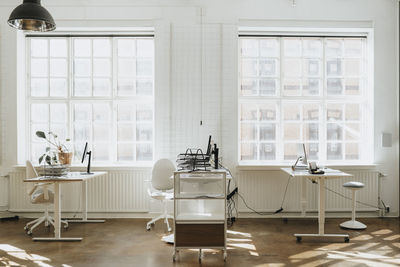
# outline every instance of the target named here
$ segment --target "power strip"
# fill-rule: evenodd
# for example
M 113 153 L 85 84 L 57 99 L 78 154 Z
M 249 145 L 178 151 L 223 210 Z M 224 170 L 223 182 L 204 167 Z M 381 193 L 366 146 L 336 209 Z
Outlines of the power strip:
M 230 200 L 238 191 L 238 187 L 236 187 L 232 192 L 227 195 L 227 200 Z

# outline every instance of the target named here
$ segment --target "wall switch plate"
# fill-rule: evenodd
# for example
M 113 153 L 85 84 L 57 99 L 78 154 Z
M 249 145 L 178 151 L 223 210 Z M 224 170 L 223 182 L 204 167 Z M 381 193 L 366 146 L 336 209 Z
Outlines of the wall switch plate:
M 382 133 L 381 136 L 381 143 L 382 147 L 392 147 L 392 134 L 390 133 Z

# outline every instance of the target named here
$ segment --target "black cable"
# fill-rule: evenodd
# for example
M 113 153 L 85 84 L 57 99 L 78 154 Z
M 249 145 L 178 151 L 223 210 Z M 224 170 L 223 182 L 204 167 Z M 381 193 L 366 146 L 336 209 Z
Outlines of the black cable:
M 351 200 L 353 199 L 340 193 L 328 188 L 329 187 L 325 187 L 325 189 L 342 197 L 349 200 Z M 356 203 L 366 206 L 374 208 L 381 210 L 384 210 L 384 208 L 382 208 L 366 203 L 356 200 Z

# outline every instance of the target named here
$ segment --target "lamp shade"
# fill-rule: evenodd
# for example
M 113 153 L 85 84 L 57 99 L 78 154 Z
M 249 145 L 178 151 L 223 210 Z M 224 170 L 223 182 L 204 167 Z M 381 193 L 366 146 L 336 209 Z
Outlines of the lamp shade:
M 12 27 L 16 28 L 20 30 L 34 31 L 38 31 L 43 32 L 55 30 L 56 26 L 53 18 L 49 12 L 45 8 L 40 5 L 41 0 L 24 0 L 22 4 L 16 7 L 12 12 L 8 20 L 8 24 Z

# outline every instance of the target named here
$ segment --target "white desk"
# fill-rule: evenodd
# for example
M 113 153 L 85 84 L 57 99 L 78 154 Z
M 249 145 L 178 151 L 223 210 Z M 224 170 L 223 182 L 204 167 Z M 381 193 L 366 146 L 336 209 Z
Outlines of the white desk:
M 349 234 L 325 234 L 324 228 L 325 222 L 325 191 L 326 193 L 325 184 L 325 180 L 345 177 L 352 177 L 352 175 L 336 170 L 326 169 L 324 174 L 311 174 L 306 170 L 298 171 L 294 171 L 290 168 L 282 168 L 280 169 L 293 177 L 303 178 L 302 193 L 302 213 L 305 213 L 305 196 L 305 182 L 307 178 L 318 182 L 319 186 L 318 216 L 318 220 L 319 224 L 318 234 L 293 234 L 297 239 L 297 241 L 301 241 L 302 237 L 340 237 L 344 238 L 345 242 L 349 241 Z
M 36 177 L 38 178 L 25 179 L 24 182 L 30 182 L 39 183 L 41 182 L 54 183 L 55 190 L 54 195 L 54 218 L 55 222 L 54 225 L 55 229 L 54 233 L 54 237 L 46 238 L 33 238 L 34 241 L 81 241 L 83 238 L 67 238 L 61 237 L 61 186 L 60 188 L 61 183 L 78 182 L 82 182 L 82 220 L 72 220 L 68 222 L 104 222 L 104 220 L 87 220 L 87 180 L 97 177 L 102 176 L 106 174 L 106 172 L 93 172 L 93 174 L 83 174 L 79 172 L 71 172 L 67 174 L 69 175 L 58 177 L 46 176 Z

